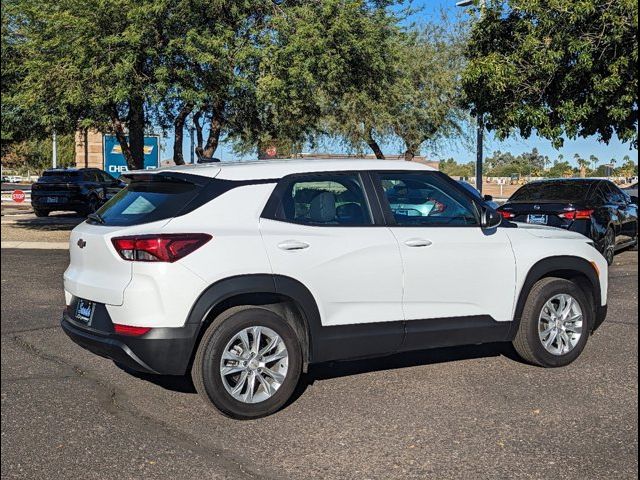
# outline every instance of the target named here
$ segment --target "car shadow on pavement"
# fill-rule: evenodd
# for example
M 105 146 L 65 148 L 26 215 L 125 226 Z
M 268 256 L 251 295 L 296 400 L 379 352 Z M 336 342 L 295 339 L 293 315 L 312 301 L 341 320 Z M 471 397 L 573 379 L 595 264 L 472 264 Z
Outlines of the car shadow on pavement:
M 116 366 L 125 372 L 136 378 L 147 381 L 168 390 L 183 393 L 189 393 L 193 394 L 197 393 L 192 381 L 190 375 L 163 375 L 140 372 L 129 368 L 116 362 L 113 362 Z
M 13 228 L 39 231 L 43 232 L 64 231 L 70 231 L 83 221 L 86 218 L 73 214 L 65 214 L 46 217 L 34 217 L 30 216 L 27 218 L 19 218 L 11 219 L 11 223 L 3 223 L 3 226 L 9 226 Z
M 303 373 L 294 393 L 285 407 L 296 401 L 315 381 L 349 376 L 378 371 L 392 370 L 411 367 L 490 357 L 504 356 L 513 360 L 522 362 L 510 343 L 491 343 L 489 344 L 441 348 L 394 354 L 382 357 L 325 363 L 310 365 L 307 373 Z M 149 374 L 136 371 L 114 362 L 120 369 L 135 377 L 149 382 L 168 390 L 183 393 L 197 393 L 190 375 L 180 376 Z
M 477 345 L 461 346 L 440 348 L 398 353 L 380 357 L 360 359 L 356 360 L 329 362 L 320 364 L 310 365 L 307 373 L 302 375 L 296 390 L 285 407 L 296 401 L 315 381 L 349 376 L 372 372 L 389 370 L 466 360 L 503 356 L 518 362 L 522 361 L 510 343 L 506 342 Z

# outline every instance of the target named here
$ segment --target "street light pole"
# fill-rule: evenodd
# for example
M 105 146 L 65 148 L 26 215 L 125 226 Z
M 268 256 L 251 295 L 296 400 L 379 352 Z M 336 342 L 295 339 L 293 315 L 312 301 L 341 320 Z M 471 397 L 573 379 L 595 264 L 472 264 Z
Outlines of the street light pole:
M 53 169 L 57 168 L 57 136 L 55 131 L 53 131 L 52 146 L 52 165 Z
M 484 129 L 483 116 L 480 112 L 477 116 L 477 139 L 476 166 L 476 187 L 479 192 L 482 193 L 483 187 L 483 145 Z
M 476 155 L 476 188 L 481 194 L 483 189 L 483 150 L 484 128 L 484 119 L 482 113 L 478 113 L 476 118 L 477 122 Z M 456 7 L 467 7 L 475 4 L 474 0 L 461 0 L 456 3 Z M 486 7 L 486 0 L 480 0 L 480 19 L 484 15 Z

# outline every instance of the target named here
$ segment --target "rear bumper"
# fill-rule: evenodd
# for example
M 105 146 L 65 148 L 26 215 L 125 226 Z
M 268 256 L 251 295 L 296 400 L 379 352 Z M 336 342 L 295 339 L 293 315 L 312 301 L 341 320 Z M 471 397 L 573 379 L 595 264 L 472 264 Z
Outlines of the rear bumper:
M 78 345 L 95 354 L 112 360 L 134 370 L 147 373 L 170 375 L 183 375 L 187 373 L 200 326 L 195 324 L 177 328 L 155 328 L 141 336 L 128 336 L 114 333 L 113 325 L 108 317 L 104 318 L 107 309 L 97 310 L 90 327 L 84 325 L 72 318 L 66 310 L 63 315 L 61 326 L 65 333 Z
M 87 202 L 84 196 L 76 193 L 63 195 L 54 193 L 47 195 L 46 192 L 40 192 L 36 193 L 32 191 L 31 198 L 31 206 L 44 209 L 67 209 L 71 210 L 86 207 Z M 49 203 L 45 200 L 49 197 L 55 197 L 58 201 Z

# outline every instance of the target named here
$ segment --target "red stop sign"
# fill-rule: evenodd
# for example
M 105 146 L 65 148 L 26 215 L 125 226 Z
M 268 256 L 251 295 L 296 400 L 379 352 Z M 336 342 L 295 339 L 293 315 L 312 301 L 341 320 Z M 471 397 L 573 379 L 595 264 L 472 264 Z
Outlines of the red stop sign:
M 12 200 L 17 203 L 21 203 L 24 202 L 26 196 L 24 191 L 20 190 L 14 190 L 12 193 Z
M 272 145 L 266 149 L 266 154 L 270 157 L 275 157 L 277 153 L 277 149 L 276 146 Z

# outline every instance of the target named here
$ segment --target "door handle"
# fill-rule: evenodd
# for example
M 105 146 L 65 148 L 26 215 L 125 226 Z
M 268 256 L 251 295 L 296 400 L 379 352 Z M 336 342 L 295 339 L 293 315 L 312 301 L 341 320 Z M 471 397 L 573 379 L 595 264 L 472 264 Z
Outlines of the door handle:
M 278 248 L 288 251 L 302 250 L 308 248 L 309 244 L 306 243 L 293 240 L 288 240 L 278 244 Z
M 415 238 L 411 239 L 409 239 L 405 241 L 405 245 L 409 246 L 410 247 L 427 247 L 432 245 L 432 243 L 430 240 Z

